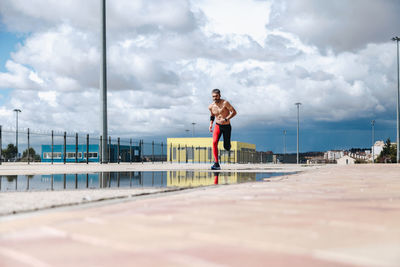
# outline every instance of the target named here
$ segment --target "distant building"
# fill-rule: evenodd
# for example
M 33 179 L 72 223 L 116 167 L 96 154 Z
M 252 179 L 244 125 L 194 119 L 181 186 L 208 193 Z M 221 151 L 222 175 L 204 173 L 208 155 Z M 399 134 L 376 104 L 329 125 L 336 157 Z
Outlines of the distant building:
M 355 159 L 347 155 L 344 156 L 336 160 L 337 164 L 340 165 L 346 165 L 355 164 Z
M 341 150 L 331 150 L 324 153 L 324 159 L 328 160 L 329 161 L 334 161 L 338 159 L 343 157 L 345 154 L 345 152 Z
M 99 162 L 100 160 L 99 145 L 95 144 L 91 145 L 89 143 L 89 153 L 87 156 L 87 148 L 86 144 L 79 144 L 78 146 L 74 145 L 65 145 L 65 155 L 64 152 L 64 145 L 54 145 L 52 150 L 52 145 L 42 145 L 41 161 L 44 162 L 62 162 L 71 162 L 86 162 L 88 157 L 90 162 Z M 140 155 L 140 146 L 132 146 L 120 145 L 119 150 L 120 162 L 128 162 L 131 160 L 130 153 L 132 147 L 132 161 L 139 161 Z M 114 144 L 108 145 L 109 158 L 109 162 L 118 162 L 118 145 Z M 78 151 L 78 154 L 75 153 Z
M 377 159 L 377 158 L 383 150 L 383 149 L 385 145 L 384 141 L 380 141 L 380 140 L 375 142 L 373 147 L 372 147 L 374 155 L 374 160 Z

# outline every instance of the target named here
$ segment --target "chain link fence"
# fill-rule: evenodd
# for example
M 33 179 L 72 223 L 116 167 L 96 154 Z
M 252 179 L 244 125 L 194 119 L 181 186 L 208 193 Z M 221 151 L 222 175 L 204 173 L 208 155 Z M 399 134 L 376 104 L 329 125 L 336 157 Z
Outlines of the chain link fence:
M 7 129 L 0 126 L 0 162 L 25 162 L 29 164 L 33 162 L 62 163 L 77 163 L 104 162 L 101 153 L 102 137 L 88 134 L 62 132 L 58 131 L 33 131 L 30 129 L 22 129 L 17 132 L 15 129 Z M 189 146 L 182 146 L 178 144 L 168 144 L 161 142 L 148 141 L 123 138 L 109 136 L 107 142 L 107 162 L 112 163 L 131 162 L 157 162 L 180 163 L 211 163 L 214 161 L 211 147 Z M 273 155 L 268 153 L 255 151 L 233 150 L 229 151 L 219 150 L 219 161 L 222 163 L 263 163 L 274 162 Z

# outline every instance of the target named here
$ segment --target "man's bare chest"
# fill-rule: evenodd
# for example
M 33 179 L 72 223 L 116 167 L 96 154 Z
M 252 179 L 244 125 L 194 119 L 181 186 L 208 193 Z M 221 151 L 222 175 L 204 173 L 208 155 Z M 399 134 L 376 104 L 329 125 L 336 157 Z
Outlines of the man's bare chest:
M 215 104 L 212 106 L 212 110 L 213 114 L 220 114 L 224 112 L 225 111 L 226 113 L 227 107 L 226 109 L 225 105 L 219 105 Z

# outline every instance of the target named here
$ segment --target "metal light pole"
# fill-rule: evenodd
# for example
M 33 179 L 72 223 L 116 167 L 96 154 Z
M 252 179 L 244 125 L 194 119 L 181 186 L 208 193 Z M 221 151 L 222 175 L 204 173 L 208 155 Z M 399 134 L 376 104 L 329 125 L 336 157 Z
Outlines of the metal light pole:
M 302 104 L 299 102 L 294 104 L 297 106 L 297 164 L 299 164 L 299 106 Z
M 399 73 L 399 45 L 400 37 L 396 37 L 398 36 L 392 38 L 393 41 L 396 41 L 397 45 L 397 82 L 398 80 L 397 87 L 397 139 L 397 155 L 396 162 L 399 163 L 400 161 L 400 133 L 399 128 L 400 120 L 399 116 L 400 107 L 399 109 L 400 95 L 400 83 L 399 78 L 400 80 Z
M 195 128 L 194 127 L 196 123 L 193 122 L 192 124 L 193 126 L 192 137 L 194 137 L 195 132 Z
M 284 130 L 283 132 L 284 138 L 283 136 L 284 149 L 283 160 L 283 164 L 285 162 L 286 148 L 286 130 Z
M 287 131 L 285 130 L 283 131 L 284 137 L 284 156 L 286 153 L 286 135 Z
M 107 144 L 108 135 L 107 130 L 107 77 L 106 54 L 106 0 L 101 0 L 101 16 L 102 20 L 101 27 L 101 46 L 102 50 L 101 57 L 100 83 L 100 98 L 102 102 L 101 105 L 101 115 L 102 138 L 101 152 L 102 156 L 101 158 L 102 162 L 100 163 L 108 163 Z
M 18 113 L 22 112 L 21 111 L 20 109 L 15 109 L 12 111 L 16 112 L 16 156 L 15 161 L 17 160 L 18 156 Z
M 374 130 L 375 120 L 373 120 L 371 121 L 372 129 L 372 164 L 374 164 Z

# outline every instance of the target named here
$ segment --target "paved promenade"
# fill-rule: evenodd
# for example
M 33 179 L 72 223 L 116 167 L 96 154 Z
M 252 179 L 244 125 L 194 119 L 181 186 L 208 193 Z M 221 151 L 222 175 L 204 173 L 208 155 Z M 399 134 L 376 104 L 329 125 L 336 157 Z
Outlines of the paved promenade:
M 303 172 L 266 181 L 241 184 L 212 186 L 201 188 L 100 202 L 0 217 L 0 266 L 400 266 L 400 165 L 376 165 L 332 166 L 303 168 Z M 21 199 L 31 192 L 21 192 Z

